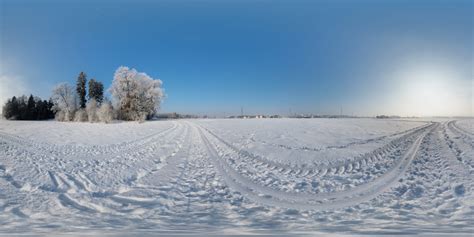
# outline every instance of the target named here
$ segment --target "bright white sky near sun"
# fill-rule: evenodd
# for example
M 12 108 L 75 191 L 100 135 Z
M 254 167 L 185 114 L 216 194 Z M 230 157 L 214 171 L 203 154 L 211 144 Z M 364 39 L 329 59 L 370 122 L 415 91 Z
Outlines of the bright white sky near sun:
M 422 66 L 403 72 L 400 78 L 404 78 L 401 82 L 400 89 L 397 93 L 398 101 L 393 105 L 400 114 L 411 114 L 417 116 L 424 116 L 447 115 L 451 116 L 460 115 L 468 115 L 466 109 L 472 108 L 472 82 L 467 81 L 462 79 L 458 72 L 449 68 L 444 65 L 438 66 Z
M 469 70 L 468 62 L 457 62 L 446 55 L 439 57 L 443 60 L 433 60 L 415 55 L 403 60 L 394 71 L 386 71 L 385 77 L 388 82 L 386 86 L 392 89 L 386 89 L 376 97 L 379 101 L 384 101 L 378 109 L 386 114 L 396 114 L 406 116 L 473 116 L 473 86 L 472 74 Z
M 218 115 L 240 114 L 241 106 L 248 113 L 281 114 L 296 113 L 339 114 L 341 109 L 348 115 L 371 116 L 380 114 L 410 116 L 474 116 L 473 81 L 473 1 L 450 1 L 417 0 L 413 1 L 215 1 L 88 1 L 86 5 L 81 1 L 22 1 L 2 0 L 0 4 L 0 104 L 11 96 L 31 93 L 48 99 L 54 85 L 65 81 L 73 84 L 79 72 L 86 71 L 88 79 L 95 78 L 109 87 L 115 70 L 122 65 L 131 67 L 163 81 L 167 97 L 162 107 L 164 112 L 173 112 Z

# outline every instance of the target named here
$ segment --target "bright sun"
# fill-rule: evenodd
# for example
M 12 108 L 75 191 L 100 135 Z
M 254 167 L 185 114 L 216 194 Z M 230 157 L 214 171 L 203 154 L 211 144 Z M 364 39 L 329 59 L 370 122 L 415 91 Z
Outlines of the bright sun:
M 457 74 L 448 70 L 443 70 L 440 68 L 422 68 L 403 73 L 402 83 L 400 85 L 400 90 L 398 95 L 396 96 L 399 101 L 397 106 L 399 111 L 403 114 L 407 115 L 424 116 L 449 116 L 469 113 L 470 94 L 469 93 L 470 86 L 463 82 Z

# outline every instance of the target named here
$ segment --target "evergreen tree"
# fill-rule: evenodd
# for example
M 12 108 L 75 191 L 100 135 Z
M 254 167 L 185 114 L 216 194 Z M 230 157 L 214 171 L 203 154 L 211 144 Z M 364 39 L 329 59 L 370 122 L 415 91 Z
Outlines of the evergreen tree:
M 11 102 L 11 114 L 10 118 L 14 117 L 12 118 L 16 119 L 19 115 L 19 106 L 17 98 L 14 96 L 13 95 Z
M 89 82 L 89 99 L 95 99 L 95 100 L 99 105 L 103 100 L 103 93 L 104 88 L 102 83 L 93 79 L 92 78 Z
M 8 119 L 12 116 L 12 104 L 11 99 L 8 99 L 4 106 L 3 105 L 2 114 L 3 116 Z
M 36 119 L 36 114 L 37 116 L 36 108 L 35 110 L 36 104 L 34 98 L 32 94 L 31 93 L 28 99 L 27 106 L 26 114 L 25 112 L 26 117 L 23 119 L 30 120 Z
M 44 100 L 38 99 L 36 103 L 36 113 L 37 111 L 36 118 L 34 119 L 41 120 L 42 120 L 54 118 L 51 114 L 52 112 L 50 108 L 48 108 L 48 101 Z
M 18 102 L 18 111 L 19 113 L 17 119 L 20 120 L 26 120 L 28 116 L 27 98 L 24 94 L 23 96 L 19 97 Z
M 80 108 L 85 108 L 86 106 L 86 84 L 87 80 L 86 77 L 87 75 L 83 72 L 81 72 L 78 77 L 77 79 L 76 90 L 79 98 Z
M 42 100 L 38 100 L 37 102 L 36 100 L 35 108 L 36 114 L 34 119 L 39 120 L 45 119 L 44 117 L 45 109 L 43 103 L 43 101 Z
M 47 103 L 47 107 L 48 119 L 50 119 L 55 117 L 55 114 L 53 109 L 54 105 L 54 103 L 52 99 L 51 97 Z
M 54 118 L 54 113 L 52 109 L 53 105 L 51 99 L 49 102 L 45 100 L 43 102 L 39 97 L 35 97 L 31 94 L 29 97 L 23 96 L 17 98 L 15 96 L 8 100 L 3 107 L 3 115 L 6 119 L 15 120 L 37 120 L 50 119 Z

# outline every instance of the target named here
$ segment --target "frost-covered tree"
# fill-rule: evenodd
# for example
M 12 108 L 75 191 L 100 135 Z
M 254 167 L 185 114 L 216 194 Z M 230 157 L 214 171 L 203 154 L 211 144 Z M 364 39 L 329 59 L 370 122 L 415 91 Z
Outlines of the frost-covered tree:
M 97 101 L 96 103 L 95 99 L 91 99 L 87 102 L 86 107 L 86 111 L 89 123 L 90 122 L 96 122 L 98 121 L 97 112 Z
M 111 103 L 108 101 L 106 101 L 102 103 L 97 111 L 97 115 L 99 119 L 99 121 L 106 123 L 108 123 L 112 121 L 113 117 L 113 109 Z
M 89 90 L 88 95 L 89 93 L 89 99 L 95 99 L 98 104 L 102 103 L 103 99 L 104 88 L 102 83 L 93 79 L 92 78 L 89 82 Z
M 83 72 L 80 72 L 80 73 L 77 79 L 76 86 L 76 90 L 79 100 L 80 108 L 85 108 L 86 104 L 86 86 L 87 78 L 86 80 L 87 75 Z
M 56 113 L 57 120 L 62 121 L 71 121 L 74 117 L 74 113 L 77 108 L 77 98 L 75 93 L 73 87 L 66 83 L 59 83 L 53 90 L 51 98 L 54 104 L 53 108 Z
M 116 70 L 112 84 L 109 90 L 112 96 L 119 119 L 141 121 L 151 117 L 159 110 L 161 102 L 164 96 L 162 87 L 162 81 L 158 79 L 154 79 L 144 73 L 137 72 L 135 69 L 130 69 L 127 67 L 121 66 Z

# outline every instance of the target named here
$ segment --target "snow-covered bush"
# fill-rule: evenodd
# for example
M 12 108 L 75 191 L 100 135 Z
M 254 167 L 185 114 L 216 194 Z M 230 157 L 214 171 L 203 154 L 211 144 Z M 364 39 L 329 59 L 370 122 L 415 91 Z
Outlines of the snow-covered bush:
M 98 117 L 101 122 L 108 123 L 112 121 L 113 117 L 113 109 L 111 104 L 107 100 L 100 105 L 100 106 L 97 112 Z
M 60 121 L 72 121 L 74 117 L 74 113 L 78 107 L 77 103 L 77 99 L 75 91 L 72 86 L 66 83 L 59 83 L 53 90 L 51 98 L 54 104 L 53 109 L 56 113 L 56 119 Z
M 74 121 L 77 122 L 84 122 L 88 120 L 88 116 L 85 110 L 84 109 L 80 109 L 76 111 L 74 117 Z
M 90 122 L 96 122 L 98 121 L 97 112 L 97 103 L 95 99 L 91 99 L 87 102 L 86 106 L 86 110 L 89 123 Z
M 55 120 L 60 121 L 65 121 L 65 112 L 60 110 L 61 111 L 57 111 L 55 114 Z
M 151 117 L 159 110 L 161 102 L 163 98 L 162 81 L 158 79 L 154 79 L 144 73 L 137 72 L 135 69 L 130 69 L 127 67 L 121 66 L 116 70 L 112 84 L 109 90 L 112 96 L 113 101 L 117 110 L 118 119 L 141 121 Z
M 71 110 L 69 111 L 65 111 L 64 121 L 73 121 L 75 113 L 75 110 Z

